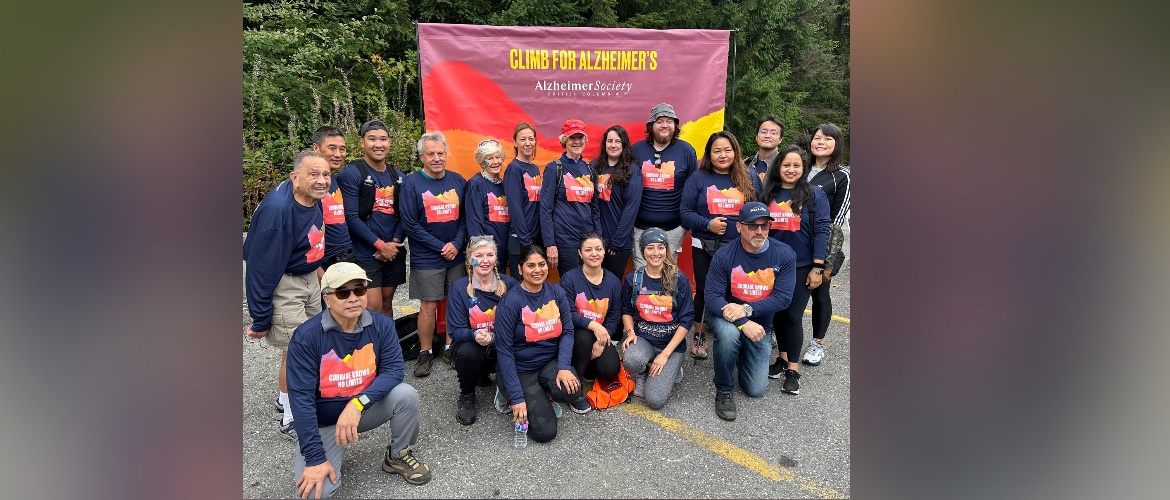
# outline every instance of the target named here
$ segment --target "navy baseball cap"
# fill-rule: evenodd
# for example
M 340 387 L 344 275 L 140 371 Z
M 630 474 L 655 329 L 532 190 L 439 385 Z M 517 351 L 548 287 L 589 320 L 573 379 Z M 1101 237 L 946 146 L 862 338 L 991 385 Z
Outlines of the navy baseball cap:
M 739 211 L 739 221 L 746 223 L 753 221 L 761 217 L 765 217 L 771 220 L 772 218 L 768 208 L 765 204 L 757 201 L 753 201 L 744 204 Z

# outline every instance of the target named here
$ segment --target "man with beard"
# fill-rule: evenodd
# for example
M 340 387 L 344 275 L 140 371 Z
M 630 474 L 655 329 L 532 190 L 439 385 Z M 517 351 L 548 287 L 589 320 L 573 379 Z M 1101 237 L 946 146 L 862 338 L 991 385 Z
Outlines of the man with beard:
M 687 177 L 698 168 L 697 151 L 688 143 L 678 139 L 680 132 L 679 119 L 673 107 L 667 103 L 660 103 L 652 108 L 650 118 L 646 125 L 646 139 L 633 145 L 632 152 L 636 163 L 641 165 L 643 180 L 643 191 L 639 209 L 635 221 L 633 240 L 640 241 L 642 232 L 651 227 L 661 228 L 667 235 L 669 249 L 677 255 L 681 250 L 681 241 L 685 231 L 681 224 L 680 212 L 681 194 Z M 635 245 L 633 257 L 635 268 L 645 266 L 646 262 L 639 248 Z
M 763 397 L 768 385 L 768 369 L 771 351 L 770 332 L 774 315 L 789 305 L 794 290 L 796 254 L 788 245 L 768 237 L 772 219 L 766 204 L 752 201 L 741 206 L 737 223 L 740 241 L 722 246 L 713 257 L 705 288 L 705 296 L 709 328 L 715 334 L 714 359 L 715 410 L 720 418 L 729 421 L 737 419 L 736 406 L 732 396 L 736 383 L 731 374 L 738 367 L 740 389 L 750 397 Z
M 271 345 L 283 351 L 278 376 L 279 394 L 277 404 L 283 411 L 279 431 L 295 442 L 297 437 L 289 404 L 285 367 L 289 342 L 295 329 L 307 320 L 321 311 L 321 287 L 316 273 L 324 257 L 326 246 L 324 241 L 322 200 L 329 189 L 329 165 L 326 159 L 312 150 L 305 150 L 296 155 L 290 177 L 267 194 L 253 213 L 243 248 L 243 257 L 246 263 L 245 292 L 252 324 L 246 330 L 247 336 L 257 339 L 263 338 Z

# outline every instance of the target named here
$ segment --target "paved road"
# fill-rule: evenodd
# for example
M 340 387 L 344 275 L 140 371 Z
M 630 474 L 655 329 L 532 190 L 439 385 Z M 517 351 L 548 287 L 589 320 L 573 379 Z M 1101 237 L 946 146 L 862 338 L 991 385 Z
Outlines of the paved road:
M 421 434 L 416 456 L 431 465 L 435 478 L 425 486 L 409 486 L 397 475 L 384 474 L 379 465 L 390 434 L 384 427 L 361 435 L 361 440 L 347 451 L 343 466 L 344 480 L 337 496 L 349 498 L 451 497 L 636 498 L 813 498 L 850 496 L 850 448 L 849 263 L 832 283 L 834 313 L 843 319 L 833 321 L 827 337 L 828 357 L 820 367 L 802 367 L 800 396 L 783 394 L 774 380 L 764 398 L 751 399 L 736 391 L 739 416 L 735 422 L 720 421 L 713 409 L 712 360 L 686 361 L 685 376 L 662 411 L 652 411 L 637 402 L 580 416 L 566 410 L 556 440 L 546 444 L 531 443 L 525 451 L 512 448 L 510 419 L 492 410 L 492 392 L 481 388 L 478 393 L 479 420 L 467 428 L 455 422 L 457 384 L 454 371 L 438 361 L 429 377 L 417 379 L 410 372 L 414 362 L 408 362 L 406 381 L 417 388 L 422 399 Z M 271 417 L 280 352 L 261 343 L 242 339 L 243 371 L 243 498 L 292 497 L 295 493 L 290 468 L 297 446 L 279 434 Z M 406 311 L 418 307 L 406 299 L 406 286 L 399 289 L 395 304 Z M 805 315 L 806 338 L 812 329 Z

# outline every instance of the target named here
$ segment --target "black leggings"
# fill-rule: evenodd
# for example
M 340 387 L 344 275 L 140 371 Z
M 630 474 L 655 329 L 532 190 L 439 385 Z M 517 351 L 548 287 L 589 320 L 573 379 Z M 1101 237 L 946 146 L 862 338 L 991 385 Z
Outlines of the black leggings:
M 624 278 L 628 264 L 632 255 L 632 249 L 618 249 L 615 255 L 610 255 L 607 251 L 602 263 L 602 267 L 615 275 L 620 282 Z
M 693 271 L 696 283 L 696 287 L 693 301 L 694 319 L 694 323 L 702 323 L 704 318 L 705 306 L 704 291 L 706 279 L 713 258 L 702 248 L 696 248 L 692 247 L 691 250 Z
M 812 268 L 810 264 L 809 266 L 796 268 L 796 281 L 791 302 L 787 309 L 777 313 L 773 318 L 773 328 L 776 333 L 778 347 L 783 351 L 787 352 L 787 359 L 790 363 L 798 361 L 804 341 L 803 328 L 803 314 L 812 292 L 804 282 Z M 818 288 L 827 287 L 827 283 L 823 282 Z
M 482 346 L 475 341 L 459 342 L 453 345 L 454 363 L 460 388 L 460 393 L 464 395 L 474 394 L 480 376 L 495 372 L 496 362 L 496 353 L 494 347 Z
M 576 392 L 568 393 L 557 385 L 556 378 L 558 371 L 558 358 L 554 356 L 546 365 L 535 371 L 517 373 L 524 396 L 528 415 L 529 428 L 528 436 L 536 442 L 542 443 L 550 441 L 556 437 L 557 431 L 557 420 L 549 398 L 567 404 L 584 396 L 580 387 Z M 497 385 L 506 393 L 501 376 Z M 581 379 L 571 367 L 570 370 L 581 384 Z
M 578 251 L 578 245 L 565 244 L 556 246 L 558 253 L 558 261 L 557 266 L 558 276 L 558 280 L 570 271 L 580 267 L 580 257 Z
M 824 339 L 833 313 L 832 305 L 830 295 L 831 280 L 823 280 L 821 285 L 812 291 L 812 316 L 811 320 L 814 339 Z
M 617 379 L 620 368 L 620 360 L 616 349 L 613 345 L 608 343 L 599 357 L 591 360 L 592 348 L 596 341 L 596 336 L 591 330 L 579 328 L 575 330 L 574 348 L 572 360 L 572 365 L 578 374 L 585 379 L 597 379 L 607 382 Z

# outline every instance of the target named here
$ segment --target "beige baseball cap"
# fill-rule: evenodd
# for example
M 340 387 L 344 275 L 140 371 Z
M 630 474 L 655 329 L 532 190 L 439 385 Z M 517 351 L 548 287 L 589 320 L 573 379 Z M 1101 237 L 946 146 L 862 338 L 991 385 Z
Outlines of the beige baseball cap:
M 335 289 L 350 281 L 359 279 L 367 283 L 369 280 L 364 270 L 356 264 L 348 262 L 339 262 L 330 266 L 323 275 L 321 281 L 322 288 Z

